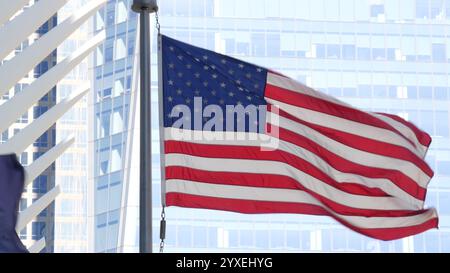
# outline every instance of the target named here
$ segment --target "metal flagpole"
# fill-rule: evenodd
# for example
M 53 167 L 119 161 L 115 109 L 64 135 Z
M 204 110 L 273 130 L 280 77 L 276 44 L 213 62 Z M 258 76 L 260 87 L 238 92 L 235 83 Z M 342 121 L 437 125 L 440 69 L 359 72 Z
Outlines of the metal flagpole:
M 133 0 L 132 10 L 140 14 L 140 133 L 140 209 L 139 248 L 141 253 L 152 253 L 152 195 L 151 188 L 152 184 L 151 171 L 151 162 L 152 158 L 151 149 L 151 77 L 151 59 L 150 36 L 150 14 L 158 10 L 157 0 Z

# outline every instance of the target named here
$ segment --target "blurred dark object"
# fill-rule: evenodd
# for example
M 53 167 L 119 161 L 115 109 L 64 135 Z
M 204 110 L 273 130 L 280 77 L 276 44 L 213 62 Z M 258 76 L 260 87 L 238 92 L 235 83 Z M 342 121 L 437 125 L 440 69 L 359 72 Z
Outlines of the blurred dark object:
M 17 223 L 19 204 L 24 187 L 24 180 L 25 176 L 24 169 L 20 163 L 19 163 L 15 154 L 11 154 L 9 155 L 0 155 L 0 253 L 28 253 L 28 251 L 19 238 L 16 232 L 15 227 Z

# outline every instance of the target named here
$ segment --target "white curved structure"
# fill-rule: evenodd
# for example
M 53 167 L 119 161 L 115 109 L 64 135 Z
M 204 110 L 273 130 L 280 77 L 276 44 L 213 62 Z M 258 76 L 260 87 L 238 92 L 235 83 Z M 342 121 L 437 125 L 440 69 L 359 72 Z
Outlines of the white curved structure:
M 73 137 L 71 137 L 59 143 L 50 150 L 36 160 L 30 165 L 25 168 L 26 175 L 25 182 L 25 188 L 29 184 L 36 178 L 46 169 L 73 144 L 75 140 Z
M 50 109 L 42 115 L 32 123 L 19 132 L 12 138 L 5 143 L 0 145 L 0 154 L 12 154 L 10 153 L 20 154 L 40 136 L 46 131 L 63 115 L 76 103 L 86 95 L 88 91 L 83 91 L 70 98 L 64 100 L 55 106 Z
M 30 46 L 21 53 L 9 61 L 0 66 L 0 96 L 2 95 L 13 86 L 27 73 L 37 65 L 53 51 L 68 37 L 97 11 L 107 0 L 92 0 L 91 2 L 78 12 L 64 21 Z M 0 36 L 0 41 L 9 38 L 6 36 Z
M 7 39 L 2 40 L 2 45 L 0 48 L 0 59 L 4 58 L 15 48 L 32 33 L 37 29 L 65 4 L 69 0 L 42 0 L 23 12 L 10 22 L 0 28 L 0 37 L 10 37 Z
M 24 90 L 3 104 L 0 108 L 0 116 L 4 117 L 0 121 L 0 130 L 1 132 L 8 128 L 17 118 L 17 117 L 21 115 L 41 98 L 66 75 L 95 49 L 105 38 L 105 33 L 101 32 L 69 57 L 60 62 L 46 73 L 36 80 Z
M 39 39 L 30 46 L 0 66 L 0 96 L 4 95 L 10 88 L 18 83 L 22 78 L 26 74 L 42 61 L 105 4 L 107 0 L 92 0 L 83 7 Z M 39 101 L 44 95 L 88 56 L 105 38 L 105 33 L 101 32 L 94 37 L 80 48 L 37 79 L 22 91 L 0 106 L 0 132 L 4 131 Z M 0 40 L 2 44 L 0 51 L 0 61 L 5 58 L 40 26 L 61 8 L 68 0 L 41 0 L 22 12 L 18 13 L 30 0 L 0 0 Z M 30 145 L 46 131 L 75 104 L 83 98 L 89 90 L 89 86 L 84 86 L 78 91 L 51 108 L 30 124 L 16 133 L 6 143 L 0 144 L 0 154 L 14 153 L 19 155 Z M 74 143 L 74 137 L 69 137 L 56 145 L 25 168 L 27 185 L 40 175 L 45 170 Z M 53 202 L 61 191 L 58 185 L 38 199 L 20 213 L 16 229 L 19 232 Z M 45 248 L 45 238 L 43 238 L 30 247 L 30 252 L 38 253 Z
M 0 26 L 4 24 L 6 22 L 18 11 L 30 1 L 28 0 L 13 0 L 15 1 L 7 0 L 0 0 Z

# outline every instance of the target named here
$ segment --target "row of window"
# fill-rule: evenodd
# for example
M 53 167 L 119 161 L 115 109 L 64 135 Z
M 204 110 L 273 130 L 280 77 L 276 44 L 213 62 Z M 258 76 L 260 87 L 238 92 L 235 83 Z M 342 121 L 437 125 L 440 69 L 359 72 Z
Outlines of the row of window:
M 429 86 L 398 86 L 388 85 L 390 86 L 382 85 L 360 85 L 357 88 L 353 87 L 330 87 L 326 89 L 322 88 L 321 91 L 333 96 L 338 97 L 372 98 L 408 99 L 413 99 L 428 100 L 432 99 L 442 101 L 449 99 L 449 91 L 448 87 L 438 86 L 433 87 Z
M 168 247 L 201 248 L 230 248 L 263 249 L 281 249 L 327 251 L 355 251 L 378 252 L 403 252 L 403 242 L 400 240 L 389 242 L 378 241 L 363 237 L 354 232 L 344 229 L 327 229 L 316 231 L 276 230 L 236 230 L 230 229 L 226 230 L 222 228 L 181 225 L 171 225 L 167 227 L 166 244 Z M 414 236 L 414 250 L 418 252 L 428 251 L 445 252 L 450 251 L 450 232 L 429 232 L 424 235 Z M 155 229 L 153 237 L 157 238 L 159 230 Z M 318 237 L 318 240 L 312 237 Z M 433 240 L 429 240 L 432 236 Z
M 450 19 L 450 0 L 413 0 L 400 2 L 396 1 L 385 3 L 377 1 L 368 5 L 363 1 L 360 5 L 358 0 L 314 1 L 304 1 L 298 4 L 296 0 L 271 1 L 247 0 L 232 1 L 228 0 L 220 0 L 216 3 L 212 0 L 168 0 L 161 3 L 161 15 L 168 16 L 205 17 L 210 17 L 214 16 L 215 5 L 218 7 L 217 12 L 220 16 L 228 17 L 233 16 L 239 17 L 245 14 L 253 18 L 281 17 L 309 19 L 316 20 L 320 18 L 327 18 L 330 20 L 335 20 L 339 19 L 344 20 L 365 20 L 382 17 L 382 20 L 386 20 L 386 14 L 388 20 L 411 19 L 415 16 L 418 19 Z M 240 12 L 239 7 L 244 9 L 248 7 L 254 7 L 251 11 Z M 299 11 L 300 7 L 307 11 Z

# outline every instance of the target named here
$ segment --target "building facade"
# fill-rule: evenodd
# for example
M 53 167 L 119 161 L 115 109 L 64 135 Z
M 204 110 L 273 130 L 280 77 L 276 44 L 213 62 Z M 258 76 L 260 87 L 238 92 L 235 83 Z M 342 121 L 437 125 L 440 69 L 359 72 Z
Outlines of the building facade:
M 61 186 L 61 193 L 55 201 L 55 227 L 54 231 L 55 241 L 54 251 L 58 253 L 77 252 L 87 252 L 88 246 L 87 232 L 88 228 L 88 160 L 88 141 L 88 122 L 87 113 L 88 97 L 86 96 L 66 114 L 57 121 L 56 128 L 57 132 L 56 139 L 57 143 L 71 136 L 75 136 L 75 142 L 55 163 L 56 170 L 55 175 L 55 184 Z M 57 102 L 78 91 L 81 86 L 90 84 L 89 65 L 89 58 L 83 61 L 62 80 L 57 85 Z M 91 38 L 91 28 L 92 22 L 87 22 L 60 45 L 57 50 L 58 62 L 62 61 L 80 47 Z M 89 0 L 71 0 L 58 11 L 58 20 L 63 21 L 86 4 Z
M 302 215 L 244 215 L 225 212 L 179 208 L 168 208 L 166 212 L 168 221 L 166 247 L 167 252 L 196 251 L 208 252 L 247 251 L 404 252 L 450 252 L 450 186 L 445 182 L 450 176 L 449 108 L 450 0 L 264 0 L 164 0 L 159 3 L 162 32 L 176 39 L 233 56 L 279 71 L 308 85 L 368 111 L 393 113 L 413 122 L 433 136 L 433 142 L 427 155 L 427 161 L 435 171 L 435 176 L 430 184 L 426 204 L 437 208 L 440 216 L 440 229 L 396 241 L 383 242 L 367 238 L 345 228 L 328 218 Z M 104 45 L 97 50 L 93 63 L 93 91 L 89 111 L 92 121 L 90 143 L 90 156 L 93 160 L 90 176 L 95 203 L 91 211 L 91 250 L 98 252 L 138 251 L 137 175 L 135 177 L 137 130 L 136 106 L 137 68 L 135 64 L 137 16 L 130 10 L 131 0 L 110 0 L 104 10 L 98 13 L 94 25 L 94 32 L 105 28 L 108 36 Z M 153 121 L 153 163 L 154 247 L 158 246 L 159 231 L 160 195 L 158 121 L 155 113 Z M 153 31 L 152 108 L 158 109 L 157 88 L 156 35 Z
M 130 141 L 130 122 L 129 115 L 136 110 L 130 108 L 132 93 L 132 80 L 134 71 L 137 18 L 130 8 L 132 1 L 122 0 L 118 1 L 109 1 L 105 7 L 98 12 L 94 20 L 94 33 L 106 29 L 107 36 L 104 45 L 98 48 L 93 59 L 92 78 L 93 90 L 89 105 L 89 116 L 91 120 L 91 133 L 89 137 L 90 160 L 93 160 L 89 176 L 90 191 L 92 192 L 93 203 L 89 211 L 90 231 L 89 229 L 90 251 L 101 252 L 120 252 L 123 245 L 118 238 L 124 233 L 119 231 L 125 222 L 123 217 L 125 212 L 124 204 L 130 196 L 126 196 L 129 180 L 127 176 L 126 166 L 130 166 L 129 161 L 126 162 L 127 146 Z M 134 229 L 132 233 L 137 233 Z
M 53 252 L 54 246 L 54 204 L 52 204 L 39 214 L 38 217 L 19 232 L 19 236 L 26 247 L 30 247 L 37 241 L 44 237 L 46 238 L 46 247 L 42 252 Z M 4 143 L 44 113 L 50 108 L 56 104 L 56 87 L 54 87 L 35 105 L 26 112 L 7 130 L 1 133 L 0 143 Z M 53 164 L 24 189 L 20 205 L 20 211 L 26 210 L 25 209 L 55 186 L 55 165 Z M 24 89 L 31 83 L 51 68 L 56 65 L 57 57 L 57 50 L 55 50 L 40 63 L 31 71 L 27 74 L 10 90 L 0 98 L 0 105 Z M 21 154 L 20 161 L 24 167 L 28 165 L 52 148 L 55 144 L 56 134 L 55 125 L 41 136 Z M 6 57 L 4 61 L 8 61 L 21 52 L 57 25 L 58 21 L 57 15 L 55 15 L 41 26 L 18 47 Z M 31 0 L 18 14 L 36 2 Z

